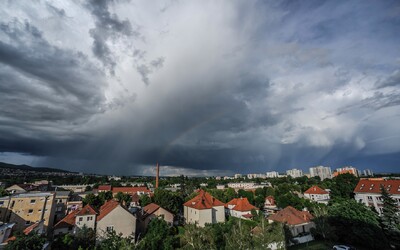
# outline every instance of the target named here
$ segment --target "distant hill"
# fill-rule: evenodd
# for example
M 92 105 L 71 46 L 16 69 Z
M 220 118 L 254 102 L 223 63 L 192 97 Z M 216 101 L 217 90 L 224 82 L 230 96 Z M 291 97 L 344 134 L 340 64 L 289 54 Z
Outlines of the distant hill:
M 27 165 L 17 165 L 1 162 L 0 163 L 0 168 L 16 169 L 28 171 L 47 172 L 58 172 L 69 173 L 70 171 L 63 170 L 54 168 L 36 167 L 32 167 Z

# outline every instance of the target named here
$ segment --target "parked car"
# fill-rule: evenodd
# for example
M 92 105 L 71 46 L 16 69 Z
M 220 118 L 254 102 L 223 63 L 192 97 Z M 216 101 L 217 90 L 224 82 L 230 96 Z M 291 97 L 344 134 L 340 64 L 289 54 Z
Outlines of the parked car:
M 333 250 L 356 250 L 356 248 L 352 247 L 353 246 L 339 245 L 334 245 L 333 248 Z

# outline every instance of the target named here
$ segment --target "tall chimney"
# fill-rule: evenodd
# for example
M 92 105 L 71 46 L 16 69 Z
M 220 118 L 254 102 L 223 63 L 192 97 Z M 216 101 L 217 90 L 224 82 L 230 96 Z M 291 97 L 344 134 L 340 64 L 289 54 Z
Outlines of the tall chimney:
M 156 188 L 160 187 L 159 186 L 159 165 L 157 161 L 156 174 Z

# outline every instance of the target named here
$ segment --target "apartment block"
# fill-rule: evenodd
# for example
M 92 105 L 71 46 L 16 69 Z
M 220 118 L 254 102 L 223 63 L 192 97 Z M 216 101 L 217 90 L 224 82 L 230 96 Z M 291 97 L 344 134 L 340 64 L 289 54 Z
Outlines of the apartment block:
M 309 169 L 310 173 L 310 177 L 316 177 L 316 176 L 320 177 L 321 181 L 322 180 L 329 178 L 328 179 L 332 178 L 332 172 L 330 167 L 319 166 L 313 167 L 312 167 Z
M 55 194 L 46 192 L 47 193 L 28 193 L 18 194 L 13 196 L 1 197 L 0 200 L 0 221 L 7 222 L 16 223 L 15 228 L 17 230 L 22 230 L 31 225 L 44 219 L 44 233 L 48 234 L 52 227 L 56 209 Z

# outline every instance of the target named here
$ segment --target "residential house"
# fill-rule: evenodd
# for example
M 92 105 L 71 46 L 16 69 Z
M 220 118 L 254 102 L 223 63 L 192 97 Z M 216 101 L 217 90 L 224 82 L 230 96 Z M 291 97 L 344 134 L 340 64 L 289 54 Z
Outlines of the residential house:
M 4 222 L 14 222 L 17 224 L 15 226 L 16 230 L 22 230 L 35 223 L 39 221 L 44 220 L 44 229 L 48 234 L 53 225 L 53 221 L 55 216 L 55 193 L 41 193 L 24 193 L 0 198 L 0 220 Z
M 383 205 L 381 197 L 381 187 L 383 187 L 392 197 L 396 202 L 398 209 L 400 213 L 400 179 L 389 180 L 381 178 L 371 178 L 369 179 L 361 179 L 354 190 L 355 196 L 355 200 L 364 203 L 365 205 L 374 207 L 376 211 L 381 215 L 383 210 Z
M 33 191 L 37 189 L 37 186 L 32 184 L 15 184 L 11 186 L 6 188 L 5 190 L 9 192 L 11 194 L 16 194 L 25 193 L 31 191 Z
M 201 227 L 204 227 L 206 223 L 212 223 L 225 222 L 225 212 L 224 203 L 215 198 L 208 193 L 203 190 L 199 190 L 197 196 L 190 200 L 184 203 L 184 217 L 186 223 L 192 223 L 196 224 Z
M 2 249 L 2 245 L 10 236 L 13 228 L 15 224 L 16 223 L 6 223 L 0 222 L 0 249 Z
M 268 214 L 275 214 L 278 210 L 279 212 L 278 206 L 277 208 L 276 202 L 273 196 L 269 196 L 265 198 L 264 208 L 264 212 L 266 212 Z
M 63 234 L 71 234 L 75 233 L 75 227 L 76 215 L 80 210 L 77 209 L 77 210 L 72 211 L 68 214 L 61 220 L 55 224 L 53 229 L 53 233 L 55 236 Z
M 234 217 L 245 219 L 249 219 L 253 217 L 252 213 L 252 209 L 258 213 L 260 209 L 250 204 L 247 198 L 241 198 L 243 197 L 240 198 L 235 198 L 228 202 L 225 206 L 228 210 L 229 215 L 230 215 Z
M 301 233 L 309 233 L 311 228 L 314 228 L 315 226 L 314 222 L 312 222 L 313 216 L 307 211 L 300 211 L 296 209 L 291 206 L 289 206 L 281 210 L 275 214 L 269 216 L 268 219 L 271 223 L 273 221 L 282 223 L 286 224 L 289 228 L 293 236 L 297 236 Z
M 330 200 L 330 196 L 329 192 L 317 186 L 313 186 L 304 192 L 304 197 L 318 203 L 328 204 L 329 200 Z
M 124 207 L 114 200 L 110 200 L 105 203 L 100 209 L 99 214 L 97 218 L 97 226 L 96 230 L 99 237 L 104 237 L 108 231 L 114 230 L 118 234 L 122 234 L 123 237 L 131 236 L 135 237 L 136 231 L 137 220 L 135 216 L 131 213 Z
M 67 203 L 70 197 L 71 192 L 69 191 L 56 191 L 55 201 L 56 203 L 55 217 L 55 221 L 57 222 L 62 219 L 65 215 L 67 211 Z
M 90 228 L 94 230 L 95 230 L 96 226 L 96 220 L 97 212 L 94 210 L 95 209 L 88 204 L 87 205 L 83 207 L 80 211 L 75 214 L 75 225 L 77 229 L 82 229 L 83 227 Z
M 141 195 L 150 195 L 151 191 L 146 187 L 113 187 L 112 190 L 113 195 L 115 196 L 119 192 L 131 195 L 136 194 L 140 196 Z
M 143 213 L 141 217 L 141 219 L 142 229 L 146 229 L 148 225 L 153 218 L 161 218 L 165 221 L 166 221 L 168 225 L 172 226 L 174 222 L 174 214 L 154 203 L 150 203 L 152 204 L 149 204 L 143 208 Z

